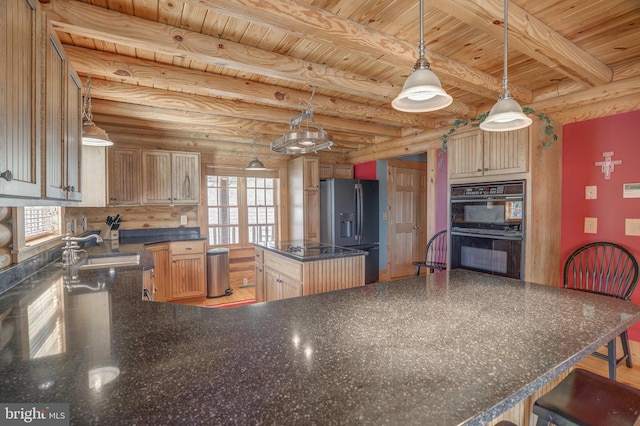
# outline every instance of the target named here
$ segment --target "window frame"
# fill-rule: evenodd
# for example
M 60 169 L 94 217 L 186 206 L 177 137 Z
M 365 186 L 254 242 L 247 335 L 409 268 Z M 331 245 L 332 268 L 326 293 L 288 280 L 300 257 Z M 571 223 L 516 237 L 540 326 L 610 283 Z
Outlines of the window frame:
M 19 207 L 13 207 L 12 215 L 13 229 L 13 250 L 12 248 L 13 263 L 20 263 L 27 259 L 51 249 L 62 244 L 61 238 L 64 234 L 64 223 L 63 219 L 65 214 L 64 207 L 60 206 L 59 228 L 57 233 L 47 235 L 29 240 L 25 238 L 25 225 L 24 206 Z

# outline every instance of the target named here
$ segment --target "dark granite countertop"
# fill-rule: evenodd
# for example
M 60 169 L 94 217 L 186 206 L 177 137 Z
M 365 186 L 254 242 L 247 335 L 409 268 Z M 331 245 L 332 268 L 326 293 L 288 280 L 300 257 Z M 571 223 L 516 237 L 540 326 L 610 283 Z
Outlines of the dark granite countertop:
M 90 286 L 101 283 L 100 291 L 81 287 L 66 289 L 63 269 L 52 264 L 0 296 L 0 401 L 27 403 L 69 403 L 71 424 L 131 425 L 186 424 L 323 424 L 480 425 L 492 419 L 564 371 L 640 318 L 640 307 L 616 299 L 458 270 L 333 292 L 228 309 L 205 308 L 141 300 L 141 266 L 79 271 L 78 280 Z
M 336 246 L 323 243 L 297 240 L 295 241 L 288 241 L 268 242 L 254 243 L 254 245 L 295 260 L 303 262 L 355 256 L 366 255 L 366 251 L 345 247 Z

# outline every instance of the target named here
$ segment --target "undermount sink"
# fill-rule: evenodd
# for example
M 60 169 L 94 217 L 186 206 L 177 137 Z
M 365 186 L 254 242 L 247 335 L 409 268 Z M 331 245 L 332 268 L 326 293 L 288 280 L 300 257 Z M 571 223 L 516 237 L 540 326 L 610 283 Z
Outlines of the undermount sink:
M 132 254 L 130 255 L 109 256 L 101 257 L 96 257 L 88 258 L 85 263 L 80 266 L 79 265 L 79 269 L 89 269 L 106 268 L 113 267 L 134 266 L 140 263 L 140 254 Z

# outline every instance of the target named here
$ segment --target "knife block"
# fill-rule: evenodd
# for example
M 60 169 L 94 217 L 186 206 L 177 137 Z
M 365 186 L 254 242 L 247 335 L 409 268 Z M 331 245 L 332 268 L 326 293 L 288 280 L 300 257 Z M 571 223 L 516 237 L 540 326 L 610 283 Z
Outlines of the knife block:
M 110 226 L 105 224 L 102 228 L 100 235 L 103 240 L 119 240 L 119 231 L 117 230 L 112 230 Z

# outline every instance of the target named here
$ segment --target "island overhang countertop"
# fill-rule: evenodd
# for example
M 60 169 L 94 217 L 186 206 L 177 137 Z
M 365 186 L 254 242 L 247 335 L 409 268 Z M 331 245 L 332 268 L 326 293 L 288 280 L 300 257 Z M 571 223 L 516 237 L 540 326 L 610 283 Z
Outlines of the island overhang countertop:
M 640 318 L 640 307 L 612 298 L 458 270 L 309 296 L 228 309 L 207 308 L 141 301 L 141 270 L 134 268 L 80 271 L 81 281 L 104 280 L 103 291 L 62 294 L 63 347 L 53 355 L 31 358 L 20 344 L 30 337 L 27 304 L 60 279 L 60 269 L 51 266 L 0 296 L 0 310 L 4 313 L 3 328 L 12 323 L 19 338 L 11 340 L 11 354 L 3 353 L 0 365 L 0 401 L 27 403 L 70 403 L 71 424 L 389 424 L 483 425 L 563 372 Z M 96 387 L 90 373 L 107 366 L 120 372 L 113 380 Z
M 367 254 L 366 251 L 345 247 L 330 245 L 330 244 L 308 241 L 297 240 L 293 241 L 281 241 L 259 242 L 254 243 L 255 247 L 259 247 L 298 261 L 302 262 L 354 256 L 363 256 Z

